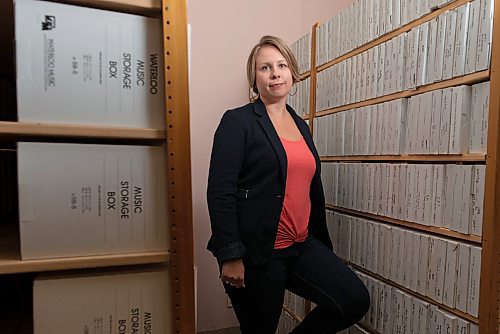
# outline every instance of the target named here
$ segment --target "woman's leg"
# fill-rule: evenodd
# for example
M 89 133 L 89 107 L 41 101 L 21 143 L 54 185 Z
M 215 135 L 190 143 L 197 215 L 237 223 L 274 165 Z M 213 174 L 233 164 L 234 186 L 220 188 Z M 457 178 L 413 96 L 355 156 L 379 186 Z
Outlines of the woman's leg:
M 234 288 L 227 284 L 224 284 L 225 289 L 233 305 L 234 311 L 238 319 L 240 326 L 241 334 L 274 334 L 278 325 L 282 309 L 285 289 L 289 273 L 289 268 L 293 255 L 298 255 L 297 250 L 291 249 L 274 251 L 273 256 L 268 263 L 262 266 L 253 266 L 245 264 L 245 288 Z
M 351 269 L 346 266 L 336 255 L 320 242 L 313 237 L 309 237 L 303 245 L 301 254 L 291 269 L 290 278 L 287 288 L 292 292 L 304 298 L 313 302 L 317 305 L 296 328 L 292 333 L 313 333 L 317 334 L 328 333 L 335 333 L 351 326 L 361 319 L 370 307 L 370 298 L 367 290 L 362 282 Z

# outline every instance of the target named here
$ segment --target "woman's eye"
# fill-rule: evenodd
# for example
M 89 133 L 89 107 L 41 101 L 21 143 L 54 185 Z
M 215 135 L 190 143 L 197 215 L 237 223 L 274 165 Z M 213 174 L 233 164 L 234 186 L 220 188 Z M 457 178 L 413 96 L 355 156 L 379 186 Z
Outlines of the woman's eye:
M 287 66 L 287 64 L 280 64 L 279 66 L 282 68 L 286 68 Z
M 266 66 L 262 66 L 261 69 L 262 70 L 268 70 L 269 68 L 269 66 L 265 65 Z

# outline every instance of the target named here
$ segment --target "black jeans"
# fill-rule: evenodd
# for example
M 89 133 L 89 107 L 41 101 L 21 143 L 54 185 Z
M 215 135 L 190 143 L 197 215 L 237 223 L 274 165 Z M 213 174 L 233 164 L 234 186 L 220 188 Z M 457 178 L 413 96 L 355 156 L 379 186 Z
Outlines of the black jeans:
M 285 249 L 273 251 L 273 255 L 269 262 L 262 266 L 252 266 L 245 263 L 245 288 L 234 288 L 224 283 L 226 292 L 230 298 L 240 325 L 241 334 L 275 334 L 281 313 L 286 288 L 293 293 L 313 302 L 317 305 L 294 330 L 293 333 L 315 334 L 330 333 L 335 333 L 351 326 L 363 317 L 370 305 L 370 298 L 367 290 L 362 282 L 351 269 L 346 266 L 337 256 L 324 245 L 310 235 L 303 243 L 297 243 Z

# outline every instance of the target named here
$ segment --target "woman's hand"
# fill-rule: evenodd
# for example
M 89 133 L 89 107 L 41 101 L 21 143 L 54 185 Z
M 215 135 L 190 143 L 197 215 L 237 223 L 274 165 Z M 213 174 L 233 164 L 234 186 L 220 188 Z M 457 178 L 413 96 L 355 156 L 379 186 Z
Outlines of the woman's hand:
M 221 280 L 225 283 L 237 288 L 240 288 L 244 287 L 244 266 L 241 258 L 240 259 L 228 261 L 223 263 L 222 268 Z

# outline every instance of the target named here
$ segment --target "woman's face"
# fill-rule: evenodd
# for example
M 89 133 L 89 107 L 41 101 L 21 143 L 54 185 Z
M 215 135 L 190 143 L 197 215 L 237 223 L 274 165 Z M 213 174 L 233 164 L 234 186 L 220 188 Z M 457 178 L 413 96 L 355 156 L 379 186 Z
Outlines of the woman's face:
M 292 74 L 285 59 L 278 49 L 272 46 L 266 45 L 260 48 L 256 55 L 256 86 L 264 103 L 275 103 L 287 98 L 287 95 L 293 84 Z

